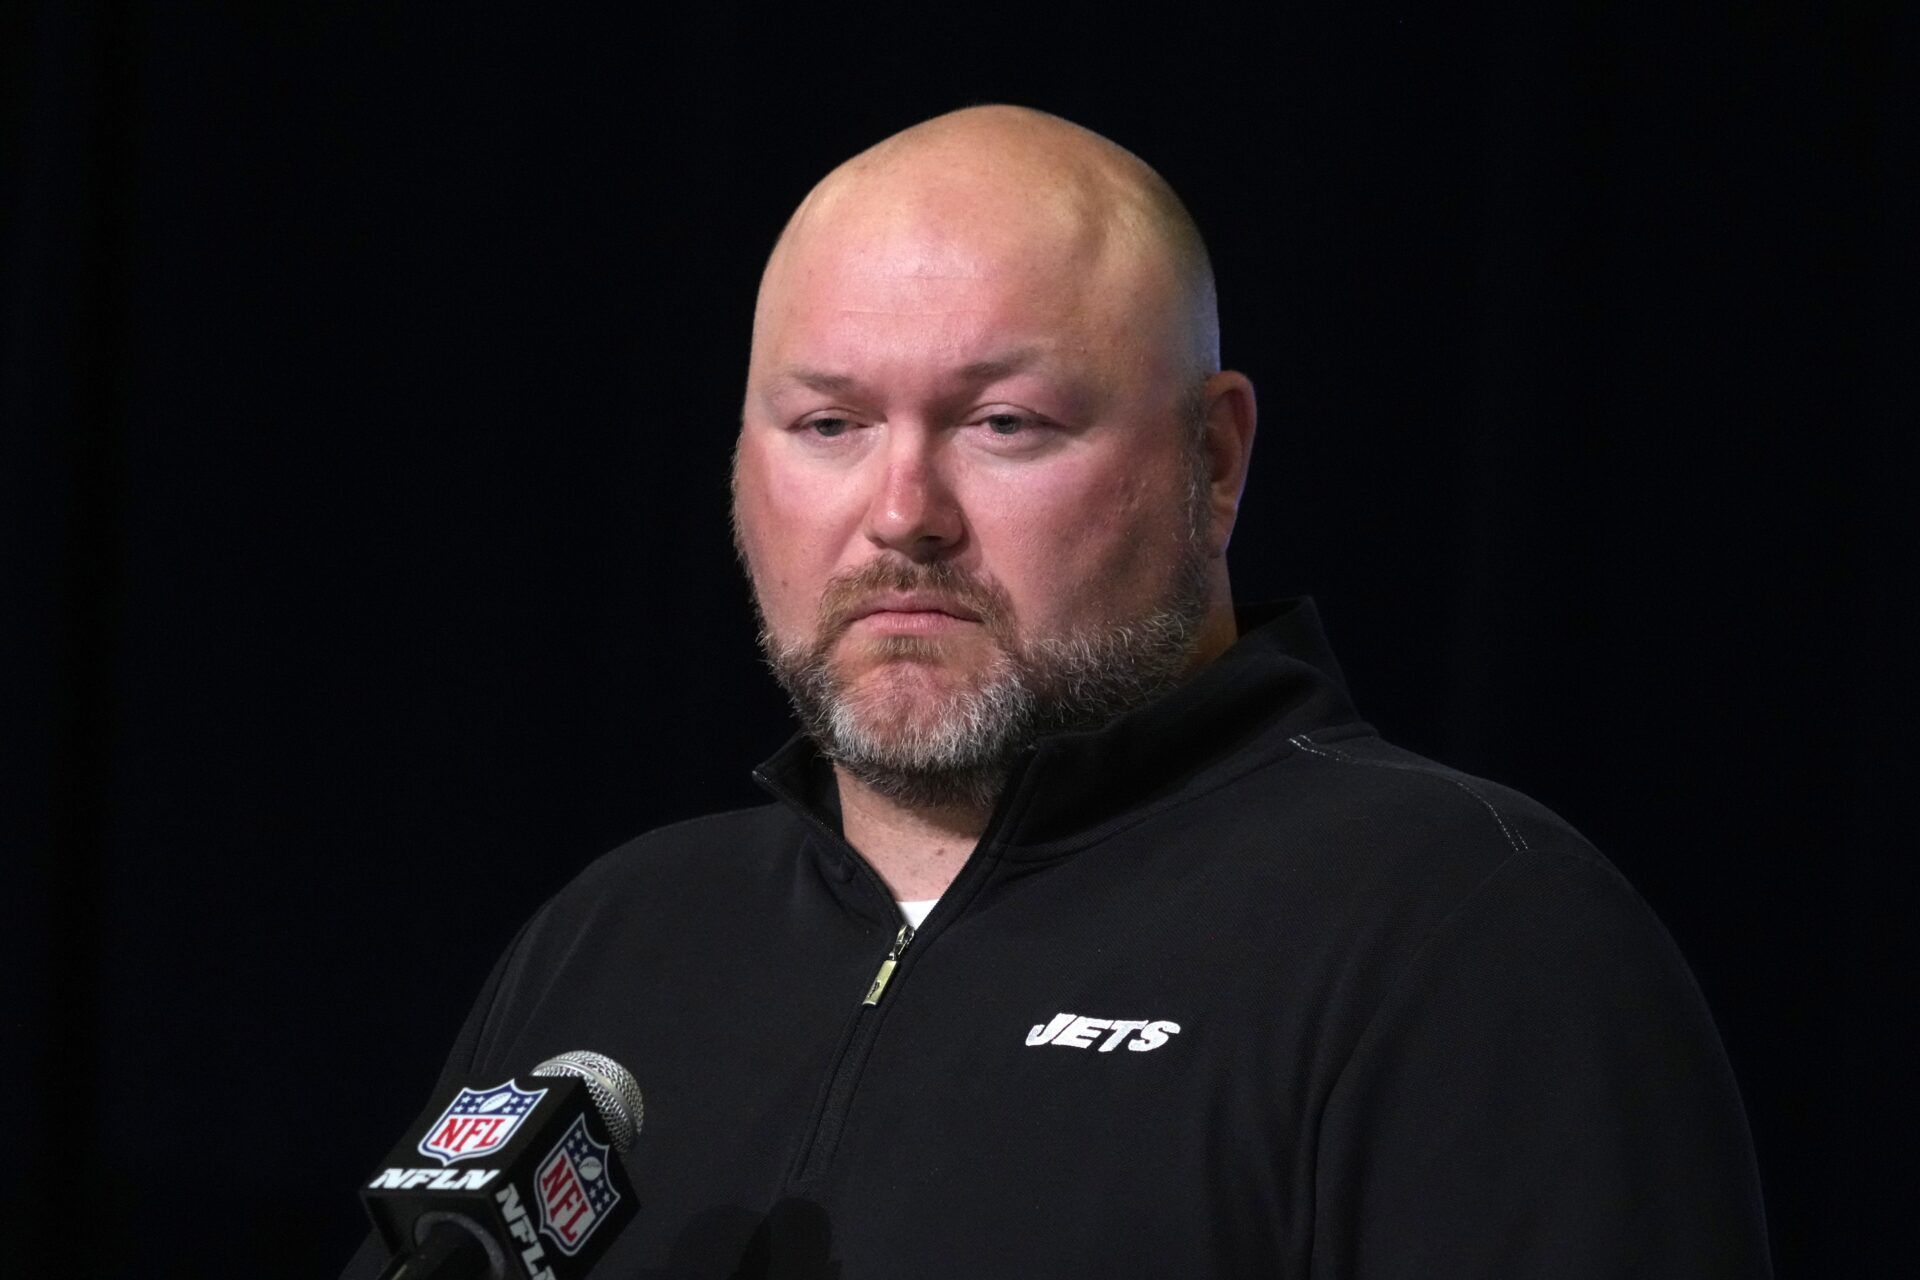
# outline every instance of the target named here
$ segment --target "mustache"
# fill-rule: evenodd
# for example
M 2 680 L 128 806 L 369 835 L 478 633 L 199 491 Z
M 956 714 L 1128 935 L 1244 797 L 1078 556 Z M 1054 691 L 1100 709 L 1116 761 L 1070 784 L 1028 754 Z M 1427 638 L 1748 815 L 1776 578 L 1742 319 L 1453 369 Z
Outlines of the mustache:
M 818 634 L 821 645 L 829 644 L 845 630 L 873 596 L 884 593 L 926 594 L 976 614 L 992 635 L 1004 639 L 1010 630 L 1012 607 L 1003 587 L 973 577 L 948 560 L 922 564 L 905 560 L 884 559 L 873 561 L 828 580 L 820 601 Z

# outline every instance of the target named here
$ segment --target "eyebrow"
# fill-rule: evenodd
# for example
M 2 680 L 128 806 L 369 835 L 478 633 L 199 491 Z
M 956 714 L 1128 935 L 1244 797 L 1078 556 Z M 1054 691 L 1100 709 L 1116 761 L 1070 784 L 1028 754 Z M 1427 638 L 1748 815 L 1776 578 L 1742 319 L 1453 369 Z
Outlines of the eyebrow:
M 955 380 L 971 385 L 991 383 L 1024 371 L 1043 361 L 1046 353 L 1040 346 L 1025 346 L 988 358 L 968 363 L 955 371 Z M 774 381 L 774 387 L 795 383 L 823 394 L 838 395 L 860 390 L 860 380 L 854 376 L 805 366 L 793 366 L 782 371 Z
M 1005 378 L 1024 371 L 1043 361 L 1045 353 L 1039 346 L 1025 346 L 995 357 L 973 362 L 962 367 L 958 372 L 959 378 L 970 383 L 985 383 Z

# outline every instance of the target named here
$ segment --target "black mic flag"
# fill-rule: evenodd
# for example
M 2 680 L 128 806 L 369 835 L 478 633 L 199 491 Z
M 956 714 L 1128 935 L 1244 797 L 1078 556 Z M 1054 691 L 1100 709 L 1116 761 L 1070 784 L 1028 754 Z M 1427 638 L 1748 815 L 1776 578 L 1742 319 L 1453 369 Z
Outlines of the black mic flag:
M 572 1280 L 584 1276 L 638 1209 L 636 1197 L 619 1159 L 640 1127 L 643 1100 L 630 1072 L 603 1055 L 577 1050 L 544 1062 L 525 1075 L 484 1087 L 461 1086 L 437 1101 L 391 1153 L 361 1194 L 380 1238 L 394 1258 L 382 1280 Z

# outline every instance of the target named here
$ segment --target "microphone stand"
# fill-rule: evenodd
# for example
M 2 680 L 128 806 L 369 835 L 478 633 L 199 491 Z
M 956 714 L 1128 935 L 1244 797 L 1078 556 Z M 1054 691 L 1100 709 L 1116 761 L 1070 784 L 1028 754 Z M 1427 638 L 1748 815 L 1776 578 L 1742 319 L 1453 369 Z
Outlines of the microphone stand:
M 379 1275 L 379 1280 L 506 1280 L 505 1260 L 494 1243 L 486 1237 L 478 1225 L 462 1215 L 445 1214 L 439 1216 L 412 1251 L 396 1255 Z M 424 1214 L 419 1226 L 427 1226 Z

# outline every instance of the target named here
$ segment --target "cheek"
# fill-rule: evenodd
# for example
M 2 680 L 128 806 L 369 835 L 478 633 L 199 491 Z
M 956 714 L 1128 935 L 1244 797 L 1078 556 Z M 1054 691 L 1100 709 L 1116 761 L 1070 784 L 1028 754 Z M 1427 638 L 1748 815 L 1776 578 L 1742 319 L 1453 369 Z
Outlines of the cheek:
M 1004 494 L 996 504 L 1003 557 L 986 557 L 1025 615 L 1038 622 L 1124 613 L 1137 585 L 1158 560 L 1161 542 L 1155 517 L 1162 498 L 1152 477 L 1133 467 L 1105 467 L 1058 471 L 1024 478 L 1017 492 Z
M 776 626 L 790 625 L 810 616 L 809 596 L 832 570 L 834 542 L 831 527 L 831 494 L 802 474 L 773 465 L 762 450 L 743 446 L 734 486 L 734 508 L 740 546 L 747 559 L 763 611 Z

